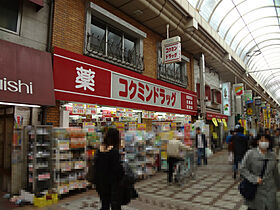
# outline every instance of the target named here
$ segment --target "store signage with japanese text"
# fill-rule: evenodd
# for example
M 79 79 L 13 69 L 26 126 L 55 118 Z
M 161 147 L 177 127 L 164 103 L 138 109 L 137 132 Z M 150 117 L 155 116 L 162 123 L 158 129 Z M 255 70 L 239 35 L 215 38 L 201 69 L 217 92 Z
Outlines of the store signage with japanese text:
M 172 63 L 176 62 L 180 62 L 181 60 L 181 38 L 178 36 L 176 36 L 171 38 L 163 40 L 162 43 L 162 59 L 164 64 Z
M 161 81 L 150 78 L 128 70 L 88 57 L 73 53 L 59 48 L 55 48 L 54 61 L 54 78 L 56 99 L 60 100 L 73 101 L 113 106 L 123 107 L 154 111 L 159 111 L 184 114 L 196 115 L 197 107 L 197 98 L 196 93 Z
M 230 90 L 231 90 L 230 88 L 231 86 L 229 82 L 227 83 L 223 83 L 222 86 L 222 90 L 223 102 L 222 100 L 223 104 L 223 114 L 228 115 L 226 116 L 231 116 L 231 97 Z
M 261 97 L 254 97 L 255 105 L 256 106 L 260 106 L 262 104 Z
M 208 120 L 212 120 L 213 118 L 222 119 L 228 120 L 228 116 L 222 114 L 216 113 L 207 112 L 206 115 L 206 119 Z

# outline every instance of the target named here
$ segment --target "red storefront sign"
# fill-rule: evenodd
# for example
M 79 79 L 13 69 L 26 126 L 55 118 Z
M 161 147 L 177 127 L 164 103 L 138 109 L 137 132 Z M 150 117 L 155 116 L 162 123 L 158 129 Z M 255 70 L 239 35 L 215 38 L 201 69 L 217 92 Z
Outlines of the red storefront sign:
M 46 52 L 41 51 L 30 48 L 2 40 L 0 40 L 0 101 L 5 102 L 26 104 L 45 105 L 55 105 L 54 89 L 53 82 L 53 76 L 51 58 L 51 54 Z
M 206 119 L 208 120 L 212 120 L 212 118 L 223 119 L 228 120 L 228 116 L 222 114 L 210 112 L 207 112 L 206 115 Z
M 131 108 L 156 111 L 196 115 L 197 105 L 197 98 L 196 93 L 164 82 L 147 77 L 142 75 L 95 59 L 70 52 L 59 48 L 55 48 L 54 59 L 54 79 L 56 99 L 61 100 L 72 101 L 105 105 Z

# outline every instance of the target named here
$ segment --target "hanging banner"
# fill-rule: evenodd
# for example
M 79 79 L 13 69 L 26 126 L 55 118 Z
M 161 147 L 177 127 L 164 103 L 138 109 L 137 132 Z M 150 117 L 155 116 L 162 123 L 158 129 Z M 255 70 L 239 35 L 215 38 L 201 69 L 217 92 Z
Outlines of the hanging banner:
M 231 88 L 231 83 L 227 82 L 229 83 L 223 83 L 222 86 L 222 94 L 223 98 L 222 103 L 223 101 L 223 114 L 229 116 L 231 116 L 231 91 L 230 86 Z
M 227 128 L 227 123 L 225 119 L 222 119 L 222 121 L 224 125 L 225 128 Z
M 180 62 L 181 60 L 181 38 L 178 36 L 176 36 L 171 38 L 163 40 L 162 43 L 162 60 L 164 64 L 172 63 L 176 62 Z
M 246 104 L 253 103 L 253 95 L 252 90 L 245 90 L 244 93 L 244 100 Z
M 242 96 L 244 93 L 244 87 L 243 83 L 238 83 L 240 84 L 234 84 L 233 87 L 234 92 L 236 96 Z
M 216 127 L 218 127 L 218 123 L 216 119 L 217 118 L 212 118 L 212 121 Z
M 252 116 L 253 114 L 253 110 L 250 106 L 247 110 L 247 115 Z

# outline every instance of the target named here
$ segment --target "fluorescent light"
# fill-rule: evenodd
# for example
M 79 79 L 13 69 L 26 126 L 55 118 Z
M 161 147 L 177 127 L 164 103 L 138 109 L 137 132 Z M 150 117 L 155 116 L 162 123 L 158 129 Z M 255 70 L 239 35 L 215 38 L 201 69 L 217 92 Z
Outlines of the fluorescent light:
M 41 106 L 37 105 L 33 105 L 25 104 L 12 103 L 0 102 L 0 105 L 5 105 L 16 106 L 29 107 L 38 108 Z

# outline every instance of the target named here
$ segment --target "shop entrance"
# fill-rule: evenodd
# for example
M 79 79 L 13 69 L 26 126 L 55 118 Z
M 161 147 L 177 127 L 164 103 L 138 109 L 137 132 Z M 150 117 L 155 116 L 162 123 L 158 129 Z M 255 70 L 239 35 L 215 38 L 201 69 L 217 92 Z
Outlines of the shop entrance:
M 10 106 L 0 106 L 0 192 L 10 192 L 11 190 L 11 151 L 13 134 L 14 118 L 14 107 Z

